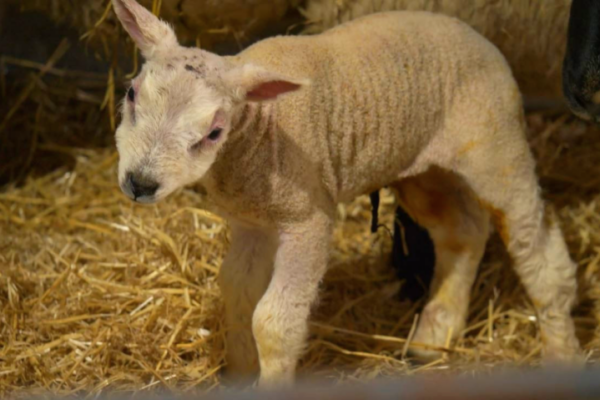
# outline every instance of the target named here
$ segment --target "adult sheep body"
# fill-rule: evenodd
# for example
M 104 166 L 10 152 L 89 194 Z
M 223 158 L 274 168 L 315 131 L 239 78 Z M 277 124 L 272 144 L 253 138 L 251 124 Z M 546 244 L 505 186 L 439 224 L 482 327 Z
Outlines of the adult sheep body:
M 297 361 L 305 346 L 307 320 L 327 264 L 337 203 L 388 185 L 394 188 L 404 208 L 430 232 L 436 248 L 436 265 L 432 293 L 415 333 L 415 341 L 443 347 L 449 334 L 456 338 L 464 327 L 472 284 L 494 221 L 536 308 L 544 339 L 544 354 L 551 359 L 579 360 L 579 347 L 570 313 L 576 291 L 575 270 L 559 228 L 540 199 L 533 158 L 525 138 L 523 111 L 518 87 L 503 56 L 495 47 L 459 20 L 424 12 L 390 12 L 365 17 L 312 37 L 280 37 L 263 40 L 234 57 L 221 57 L 199 49 L 180 47 L 172 30 L 133 0 L 112 0 L 117 14 L 147 60 L 128 93 L 117 135 L 120 186 L 131 199 L 142 202 L 160 201 L 183 185 L 200 181 L 205 187 L 217 212 L 229 219 L 232 230 L 231 246 L 218 275 L 226 306 L 228 365 L 234 372 L 251 373 L 260 368 L 260 385 L 293 381 Z
M 398 10 L 423 10 L 439 13 L 458 18 L 469 25 L 497 46 L 506 58 L 515 76 L 524 95 L 532 97 L 542 97 L 559 98 L 561 94 L 561 80 L 562 60 L 565 49 L 571 0 L 426 0 L 307 0 L 304 12 L 308 23 L 307 32 L 320 32 L 337 25 L 374 12 Z
M 571 109 L 579 116 L 585 119 L 600 122 L 600 2 L 593 0 L 574 0 L 572 5 L 568 33 L 568 43 L 563 66 L 563 88 L 565 97 Z

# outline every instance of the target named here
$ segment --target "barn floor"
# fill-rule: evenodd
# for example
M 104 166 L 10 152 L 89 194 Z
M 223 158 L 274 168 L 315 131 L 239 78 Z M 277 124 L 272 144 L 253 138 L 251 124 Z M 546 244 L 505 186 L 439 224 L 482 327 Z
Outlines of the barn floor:
M 221 219 L 201 210 L 202 198 L 192 189 L 183 190 L 159 205 L 135 206 L 120 193 L 116 181 L 116 155 L 112 149 L 94 150 L 61 147 L 47 150 L 67 153 L 76 160 L 74 167 L 61 167 L 41 176 L 28 178 L 23 185 L 0 192 L 0 397 L 40 393 L 67 395 L 118 393 L 202 392 L 219 388 L 224 359 L 222 304 L 216 278 L 227 241 L 227 228 Z M 406 344 L 419 304 L 399 300 L 401 285 L 388 263 L 392 238 L 384 228 L 374 235 L 370 233 L 370 206 L 367 196 L 339 208 L 339 221 L 335 233 L 335 249 L 311 323 L 312 333 L 299 373 L 346 381 L 411 374 L 488 371 L 498 368 L 539 365 L 540 340 L 532 310 L 496 237 L 490 243 L 485 261 L 473 290 L 469 323 L 464 337 L 445 357 L 427 365 L 412 364 L 406 357 Z M 600 358 L 600 332 L 597 327 L 600 314 L 600 129 L 587 126 L 568 115 L 548 116 L 533 114 L 528 116 L 531 143 L 539 160 L 539 172 L 546 197 L 556 206 L 572 255 L 579 265 L 581 302 L 575 312 L 577 331 L 591 363 Z M 381 219 L 390 229 L 394 206 L 389 193 L 382 196 Z

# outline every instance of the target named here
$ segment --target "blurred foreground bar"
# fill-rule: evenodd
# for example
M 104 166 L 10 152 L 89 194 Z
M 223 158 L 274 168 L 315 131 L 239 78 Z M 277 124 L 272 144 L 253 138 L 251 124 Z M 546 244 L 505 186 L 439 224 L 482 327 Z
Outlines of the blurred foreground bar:
M 521 370 L 485 375 L 453 377 L 448 376 L 410 377 L 393 380 L 383 380 L 366 383 L 329 386 L 323 384 L 311 386 L 308 382 L 300 383 L 292 389 L 268 393 L 255 391 L 218 393 L 203 397 L 212 400 L 268 400 L 272 399 L 299 400 L 509 400 L 600 400 L 600 369 L 591 368 L 584 370 Z
M 476 376 L 445 376 L 435 375 L 373 381 L 366 383 L 341 383 L 329 384 L 304 381 L 289 389 L 273 391 L 260 391 L 253 389 L 238 391 L 231 389 L 222 389 L 203 396 L 165 396 L 162 400 L 189 400 L 201 398 L 207 400 L 392 400 L 600 400 L 600 368 L 589 368 L 585 370 L 512 370 L 508 372 L 483 374 Z M 123 400 L 133 398 L 161 398 L 160 395 L 142 392 L 123 398 Z M 115 395 L 107 395 L 111 399 L 115 399 Z

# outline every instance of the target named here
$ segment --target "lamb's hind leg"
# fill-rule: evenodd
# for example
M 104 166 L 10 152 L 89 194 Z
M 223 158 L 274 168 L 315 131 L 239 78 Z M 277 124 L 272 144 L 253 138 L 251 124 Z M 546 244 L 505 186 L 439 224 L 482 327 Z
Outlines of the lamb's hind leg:
M 433 168 L 419 176 L 406 179 L 396 185 L 399 200 L 415 220 L 428 230 L 434 244 L 436 262 L 429 300 L 421 315 L 414 339 L 415 342 L 439 346 L 443 346 L 449 338 L 454 339 L 460 335 L 466 322 L 471 288 L 482 256 L 489 233 L 490 216 L 479 204 L 466 184 L 455 174 L 437 168 Z M 421 358 L 429 358 L 440 355 L 437 351 L 416 348 L 410 352 Z
M 546 360 L 581 361 L 578 339 L 575 335 L 574 324 L 570 314 L 576 299 L 576 266 L 570 259 L 566 245 L 559 227 L 543 203 L 534 170 L 534 161 L 520 128 L 516 126 L 517 131 L 512 136 L 509 130 L 503 137 L 513 140 L 502 146 L 492 144 L 473 149 L 468 155 L 457 161 L 455 168 L 462 175 L 489 210 L 493 213 L 496 225 L 513 261 L 514 267 L 534 305 L 537 313 L 543 344 L 543 352 Z

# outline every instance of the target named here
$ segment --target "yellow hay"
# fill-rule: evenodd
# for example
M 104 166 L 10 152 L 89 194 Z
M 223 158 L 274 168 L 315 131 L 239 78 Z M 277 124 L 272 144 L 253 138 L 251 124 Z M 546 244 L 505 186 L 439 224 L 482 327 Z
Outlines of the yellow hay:
M 288 12 L 299 4 L 299 0 L 255 0 L 251 1 L 235 0 L 139 0 L 140 3 L 156 14 L 173 24 L 180 39 L 185 42 L 191 43 L 198 40 L 206 47 L 233 40 L 242 42 L 249 38 L 263 33 L 279 22 Z M 115 40 L 119 31 L 110 9 L 110 0 L 69 1 L 59 0 L 6 0 L 10 3 L 18 5 L 24 10 L 37 10 L 46 13 L 56 21 L 74 27 L 84 34 L 85 39 L 97 39 L 101 42 Z

